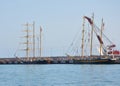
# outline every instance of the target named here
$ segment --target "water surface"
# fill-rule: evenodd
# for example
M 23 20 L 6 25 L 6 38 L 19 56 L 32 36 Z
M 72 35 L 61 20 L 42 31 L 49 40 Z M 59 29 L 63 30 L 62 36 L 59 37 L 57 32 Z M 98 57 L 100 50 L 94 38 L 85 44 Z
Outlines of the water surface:
M 120 86 L 120 65 L 89 65 L 65 64 L 52 64 L 50 65 L 0 65 L 0 86 Z

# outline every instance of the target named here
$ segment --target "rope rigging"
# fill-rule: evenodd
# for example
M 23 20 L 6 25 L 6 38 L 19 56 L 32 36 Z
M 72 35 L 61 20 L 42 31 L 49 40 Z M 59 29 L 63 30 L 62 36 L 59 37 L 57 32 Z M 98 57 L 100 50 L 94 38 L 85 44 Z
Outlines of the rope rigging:
M 73 55 L 77 55 L 76 54 L 80 55 L 80 50 L 81 52 L 81 56 L 88 55 L 89 57 L 89 53 L 91 56 L 91 47 L 95 49 L 95 45 L 96 46 L 94 42 L 97 42 L 98 40 L 99 45 L 97 43 L 97 46 L 99 46 L 100 51 L 99 50 L 100 56 L 102 52 L 102 55 L 108 55 L 109 53 L 109 51 L 114 50 L 114 48 L 117 46 L 102 32 L 104 28 L 104 24 L 102 19 L 102 21 L 101 28 L 100 28 L 97 26 L 96 25 L 91 18 L 90 18 L 86 16 L 84 16 L 83 19 L 83 28 L 81 32 L 82 32 L 79 37 L 78 33 L 79 34 L 80 32 L 78 31 L 73 40 L 69 48 L 68 48 L 70 52 L 69 53 Z M 85 18 L 88 22 L 87 24 L 85 24 L 85 23 Z M 82 36 L 82 43 L 79 41 L 81 41 L 81 34 Z M 93 34 L 94 36 L 95 35 L 96 37 L 91 38 Z M 91 40 L 93 40 L 93 43 L 91 43 Z M 88 24 L 89 22 L 89 24 L 90 25 L 86 26 Z M 81 47 L 80 44 L 80 42 L 81 43 Z M 93 44 L 93 46 L 90 45 Z M 92 31 L 91 29 L 92 27 Z M 92 32 L 93 29 L 93 33 Z M 94 20 L 94 17 L 93 18 Z

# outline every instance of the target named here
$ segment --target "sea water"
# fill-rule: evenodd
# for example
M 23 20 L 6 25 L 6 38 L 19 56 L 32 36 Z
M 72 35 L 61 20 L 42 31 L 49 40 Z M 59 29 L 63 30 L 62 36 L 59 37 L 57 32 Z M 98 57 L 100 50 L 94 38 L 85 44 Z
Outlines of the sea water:
M 39 64 L 41 65 L 0 65 L 0 86 L 120 86 L 120 65 L 89 65 L 71 64 L 57 64 L 43 65 Z

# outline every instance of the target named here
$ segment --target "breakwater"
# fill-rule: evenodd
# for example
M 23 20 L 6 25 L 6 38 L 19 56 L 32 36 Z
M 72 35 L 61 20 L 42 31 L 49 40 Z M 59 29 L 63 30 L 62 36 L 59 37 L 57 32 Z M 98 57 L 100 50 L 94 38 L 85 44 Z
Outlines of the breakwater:
M 17 58 L 19 57 L 13 58 L 0 58 L 0 64 L 98 64 L 96 63 L 101 64 L 103 63 L 104 64 L 103 62 L 98 63 L 97 61 L 104 61 L 104 59 L 103 60 L 99 60 L 101 57 L 101 56 L 97 56 L 87 57 L 89 56 L 82 58 L 79 56 L 58 56 L 54 57 L 31 57 L 27 58 L 25 57 Z M 106 64 L 120 64 L 120 56 L 117 56 L 113 57 L 117 60 L 111 60 L 112 57 L 109 56 L 109 62 L 105 63 Z M 104 57 L 105 59 L 105 56 L 102 56 L 103 59 Z
M 19 57 L 15 58 L 0 58 L 0 64 L 68 64 L 73 63 L 73 57 L 59 56 L 55 56 L 57 57 L 31 57 L 27 58 L 25 57 L 17 58 Z

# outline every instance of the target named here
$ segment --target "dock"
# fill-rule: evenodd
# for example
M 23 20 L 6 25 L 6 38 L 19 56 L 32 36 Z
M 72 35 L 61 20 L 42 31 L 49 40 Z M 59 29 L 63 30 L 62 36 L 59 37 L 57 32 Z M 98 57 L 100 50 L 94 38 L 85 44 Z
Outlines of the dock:
M 0 64 L 72 64 L 73 62 L 73 57 L 59 56 L 55 56 L 57 57 L 29 57 L 29 59 L 25 57 L 17 58 L 19 57 L 15 58 L 0 58 Z
M 81 56 L 73 56 L 75 57 L 71 56 L 70 57 L 68 56 L 57 56 L 53 57 L 30 57 L 29 59 L 25 57 L 17 58 L 19 57 L 13 58 L 0 58 L 0 64 L 82 64 L 77 62 L 78 61 L 80 61 L 85 60 L 83 61 L 87 60 L 85 61 L 90 60 L 90 57 L 86 57 L 86 59 L 84 58 L 79 57 Z M 116 56 L 114 57 L 118 59 L 113 62 L 111 63 L 107 63 L 109 64 L 120 64 L 120 56 Z M 101 56 L 93 56 L 92 59 L 94 58 L 95 59 L 99 58 Z M 92 62 L 90 63 L 86 63 L 89 64 L 94 64 Z M 104 59 L 104 56 L 103 57 Z

